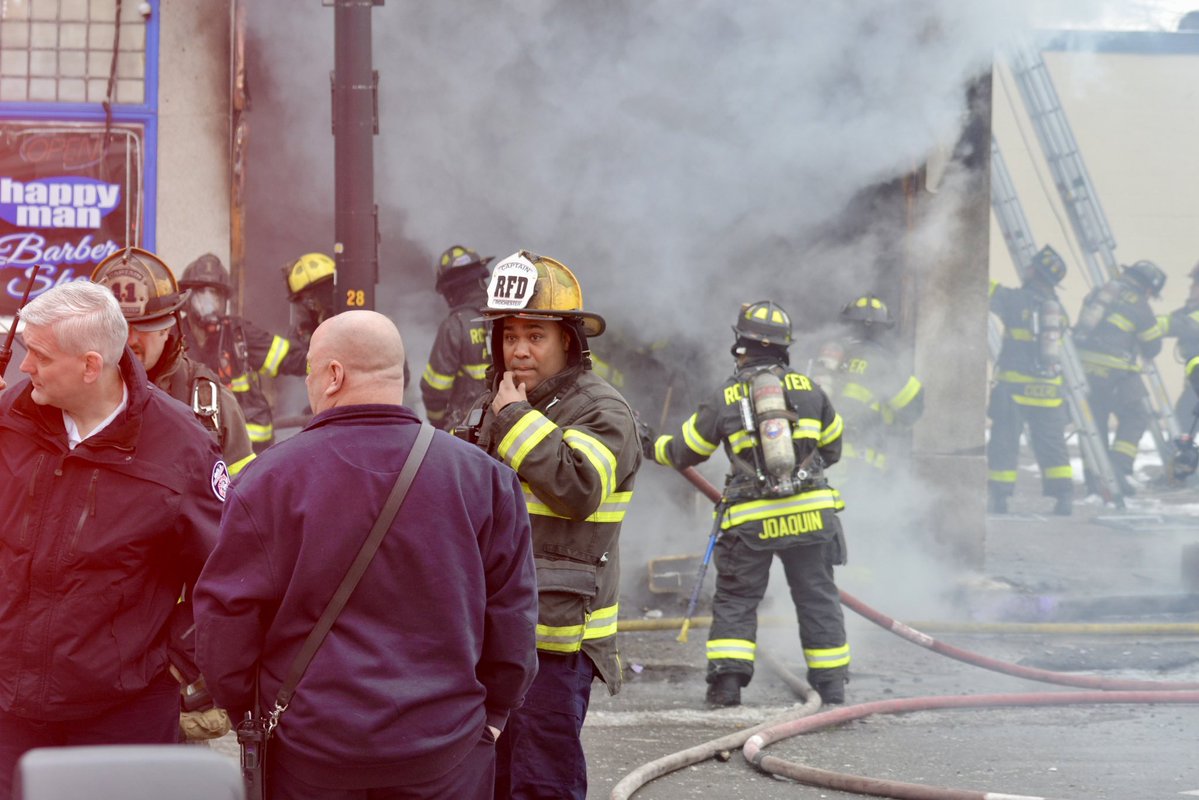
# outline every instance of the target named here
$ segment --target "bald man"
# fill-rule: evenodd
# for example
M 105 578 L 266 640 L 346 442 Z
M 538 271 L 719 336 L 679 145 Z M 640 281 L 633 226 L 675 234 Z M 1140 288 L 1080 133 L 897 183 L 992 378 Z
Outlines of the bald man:
M 511 710 L 519 705 L 536 671 L 535 632 L 537 601 L 529 519 L 516 473 L 477 448 L 438 431 L 400 510 L 360 582 L 309 665 L 268 747 L 268 786 L 271 798 L 366 798 L 369 791 L 395 798 L 492 798 L 496 742 Z M 355 557 L 389 494 L 422 422 L 402 404 L 404 347 L 394 323 L 377 312 L 357 310 L 329 318 L 316 329 L 309 344 L 307 390 L 314 417 L 299 434 L 266 450 L 231 489 L 218 543 L 195 591 L 198 660 L 217 701 L 240 715 L 254 702 L 254 673 L 260 668 L 260 703 L 269 710 L 294 658 Z

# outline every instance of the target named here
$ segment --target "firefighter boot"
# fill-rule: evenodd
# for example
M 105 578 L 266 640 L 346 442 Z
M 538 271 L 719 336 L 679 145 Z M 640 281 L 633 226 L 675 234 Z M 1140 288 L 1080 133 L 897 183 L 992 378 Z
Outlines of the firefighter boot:
M 739 706 L 741 702 L 740 696 L 741 682 L 740 677 L 734 673 L 726 672 L 717 674 L 711 677 L 706 696 L 706 700 L 709 705 L 715 707 L 726 707 Z
M 845 703 L 845 685 L 848 681 L 847 671 L 843 668 L 828 670 L 809 670 L 808 679 L 810 685 L 820 696 L 823 705 L 839 705 Z
M 1068 516 L 1072 515 L 1072 502 L 1073 498 L 1069 495 L 1059 495 L 1056 498 L 1053 510 L 1053 515 Z
M 987 512 L 994 514 L 1008 514 L 1007 503 L 1007 495 L 997 492 L 990 492 L 988 501 Z

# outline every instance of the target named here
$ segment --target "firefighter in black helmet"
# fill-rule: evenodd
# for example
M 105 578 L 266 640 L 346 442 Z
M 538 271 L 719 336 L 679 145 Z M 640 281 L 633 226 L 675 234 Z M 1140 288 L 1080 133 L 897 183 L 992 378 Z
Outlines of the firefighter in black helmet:
M 485 375 L 489 362 L 486 327 L 478 317 L 478 309 L 485 305 L 489 258 L 481 258 L 474 249 L 454 244 L 442 253 L 435 267 L 435 287 L 450 307 L 449 314 L 440 324 L 419 386 L 428 421 L 438 429 L 450 430 L 461 421 L 473 402 L 486 391 Z
M 254 456 L 243 413 L 233 395 L 210 369 L 187 354 L 180 322 L 182 310 L 188 299 L 188 291 L 179 289 L 172 270 L 155 254 L 134 246 L 118 251 L 100 262 L 92 273 L 91 280 L 112 289 L 129 324 L 129 346 L 143 364 L 150 381 L 193 409 L 200 423 L 216 437 L 231 475 L 236 475 Z
M 734 329 L 735 371 L 682 426 L 679 434 L 658 436 L 646 453 L 659 463 L 681 469 L 706 461 L 722 445 L 732 467 L 717 509 L 722 533 L 714 550 L 717 575 L 712 624 L 707 645 L 707 702 L 714 706 L 739 705 L 740 691 L 754 675 L 758 605 L 764 596 L 773 558 L 777 555 L 783 563 L 799 621 L 808 681 L 826 704 L 843 703 L 850 653 L 832 566 L 845 563 L 844 539 L 837 514 L 844 506 L 838 491 L 828 484 L 823 471 L 840 459 L 842 422 L 824 391 L 806 376 L 790 368 L 791 321 L 786 312 L 770 300 L 742 305 Z
M 821 348 L 819 363 L 828 376 L 820 375 L 821 385 L 829 393 L 845 422 L 845 432 L 842 464 L 855 470 L 883 471 L 900 435 L 918 421 L 923 412 L 924 398 L 922 382 L 902 365 L 900 356 L 891 345 L 894 322 L 886 304 L 875 294 L 864 294 L 845 304 L 840 313 L 840 319 L 849 334 L 839 341 L 827 343 Z
M 467 414 L 466 423 L 455 431 L 513 468 L 520 477 L 530 518 L 539 592 L 537 636 L 539 671 L 522 707 L 513 712 L 497 745 L 495 797 L 586 798 L 586 764 L 579 736 L 587 711 L 593 677 L 603 681 L 612 695 L 620 689 L 622 676 L 616 637 L 620 573 L 619 539 L 641 458 L 634 415 L 622 395 L 591 370 L 588 340 L 603 333 L 606 324 L 601 316 L 584 309 L 581 288 L 572 271 L 557 260 L 522 250 L 498 261 L 492 273 L 481 317 L 491 322 L 488 389 Z
M 1115 416 L 1118 425 L 1109 450 L 1112 464 L 1125 494 L 1135 494 L 1133 471 L 1140 440 L 1150 423 L 1150 413 L 1146 404 L 1146 391 L 1141 376 L 1142 363 L 1153 359 L 1162 349 L 1163 328 L 1150 306 L 1149 299 L 1159 297 L 1166 280 L 1165 272 L 1153 262 L 1141 260 L 1124 269 L 1119 276 L 1092 291 L 1085 299 L 1074 329 L 1074 336 L 1090 389 L 1088 397 L 1098 432 L 1104 442 L 1108 442 L 1109 418 Z
M 1060 344 L 1067 322 L 1054 288 L 1066 276 L 1066 264 L 1054 249 L 1046 245 L 1023 269 L 1023 287 L 1014 289 L 990 283 L 990 310 L 998 316 L 1004 327 L 1002 346 L 996 361 L 988 410 L 992 425 L 987 446 L 989 510 L 994 513 L 1007 513 L 1007 502 L 1015 488 L 1021 434 L 1027 425 L 1028 439 L 1041 472 L 1042 494 L 1055 498 L 1053 514 L 1071 515 L 1074 491 L 1072 469 L 1065 441 L 1066 410 L 1063 405 Z
M 301 342 L 267 332 L 246 319 L 228 315 L 228 305 L 234 291 L 229 273 L 218 257 L 209 253 L 201 256 L 186 267 L 179 282 L 180 287 L 191 291 L 185 309 L 183 331 L 189 354 L 213 370 L 224 384 L 234 392 L 242 408 L 255 452 L 260 452 L 275 441 L 271 408 L 261 384 L 262 377 L 273 378 L 280 374 L 306 375 L 306 349 Z

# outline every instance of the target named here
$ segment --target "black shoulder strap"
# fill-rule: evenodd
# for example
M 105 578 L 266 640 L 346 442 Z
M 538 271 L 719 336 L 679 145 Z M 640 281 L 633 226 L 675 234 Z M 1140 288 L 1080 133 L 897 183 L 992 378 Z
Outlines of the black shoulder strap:
M 385 504 L 361 549 L 302 648 L 295 658 L 279 691 L 275 709 L 279 712 L 287 706 L 298 682 L 374 556 L 384 536 L 390 527 L 424 458 L 434 434 L 434 427 L 423 421 L 413 446 L 401 470 Z

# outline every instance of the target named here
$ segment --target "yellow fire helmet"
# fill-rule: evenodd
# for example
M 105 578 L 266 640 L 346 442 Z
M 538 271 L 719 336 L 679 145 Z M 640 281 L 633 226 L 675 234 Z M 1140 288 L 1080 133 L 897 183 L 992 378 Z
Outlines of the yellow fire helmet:
M 289 298 L 293 300 L 304 290 L 314 285 L 334 278 L 336 269 L 334 260 L 327 255 L 320 253 L 309 253 L 301 256 L 289 266 L 285 266 L 283 270 L 289 293 Z
M 493 320 L 511 316 L 566 321 L 577 321 L 584 335 L 594 337 L 604 333 L 606 323 L 600 315 L 583 310 L 582 292 L 578 281 L 570 269 L 557 260 L 522 250 L 499 261 L 493 269 L 487 292 L 487 305 L 482 311 L 482 319 Z
M 98 264 L 91 275 L 91 280 L 112 290 L 128 323 L 144 331 L 163 330 L 175 324 L 174 313 L 183 306 L 190 294 L 188 290 L 180 291 L 172 271 L 156 254 L 137 247 L 127 247 L 112 254 Z

